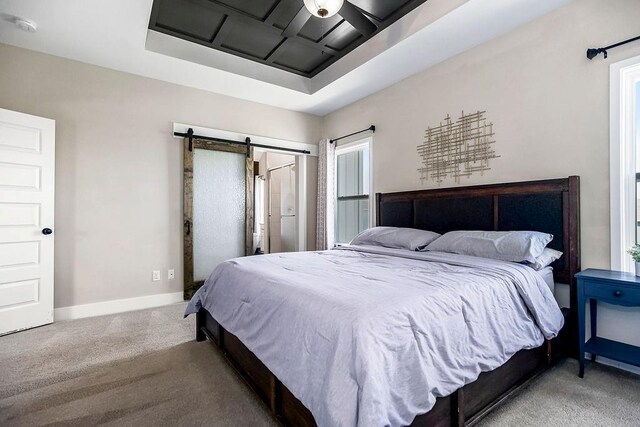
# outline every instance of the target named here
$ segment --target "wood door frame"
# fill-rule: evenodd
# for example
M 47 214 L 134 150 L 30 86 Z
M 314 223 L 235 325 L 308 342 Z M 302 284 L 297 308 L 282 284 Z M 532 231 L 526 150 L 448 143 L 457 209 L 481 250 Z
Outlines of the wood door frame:
M 183 201 L 184 275 L 184 299 L 189 301 L 195 292 L 205 281 L 194 281 L 193 233 L 193 157 L 194 151 L 190 150 L 189 138 L 184 138 L 183 143 Z M 253 242 L 253 198 L 254 186 L 253 179 L 254 173 L 253 148 L 250 148 L 247 157 L 247 146 L 226 143 L 193 139 L 192 144 L 193 150 L 200 149 L 229 152 L 246 155 L 245 168 L 245 256 L 252 254 Z

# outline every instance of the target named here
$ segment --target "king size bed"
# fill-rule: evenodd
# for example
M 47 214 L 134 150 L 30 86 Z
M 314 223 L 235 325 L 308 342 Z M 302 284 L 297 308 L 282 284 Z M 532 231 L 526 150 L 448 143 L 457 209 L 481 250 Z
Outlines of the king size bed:
M 573 316 L 570 310 L 560 310 L 542 274 L 524 264 L 432 250 L 420 251 L 361 244 L 324 251 L 239 258 L 222 263 L 190 301 L 185 314 L 196 313 L 196 339 L 211 339 L 280 421 L 286 425 L 339 425 L 343 426 L 406 425 L 445 426 L 471 425 L 524 383 L 549 368 L 572 344 Z M 422 230 L 443 234 L 456 230 L 514 231 L 529 230 L 554 236 L 548 247 L 564 253 L 552 266 L 555 282 L 570 284 L 572 305 L 575 297 L 574 274 L 579 271 L 579 177 L 562 179 L 382 194 L 376 196 L 376 225 Z

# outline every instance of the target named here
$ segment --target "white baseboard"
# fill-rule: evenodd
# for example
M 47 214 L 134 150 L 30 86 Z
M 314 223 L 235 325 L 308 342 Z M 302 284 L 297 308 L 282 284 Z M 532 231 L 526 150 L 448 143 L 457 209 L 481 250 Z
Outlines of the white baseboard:
M 184 301 L 183 292 L 176 292 L 174 293 L 166 293 L 116 300 L 57 308 L 54 311 L 54 321 L 59 321 L 76 319 L 99 316 L 162 306 Z
M 596 363 L 599 363 L 616 368 L 630 372 L 635 374 L 640 375 L 640 368 L 635 366 L 603 357 L 598 355 L 596 358 Z M 586 352 L 585 359 L 590 361 L 590 354 Z M 586 367 L 585 372 L 590 368 Z

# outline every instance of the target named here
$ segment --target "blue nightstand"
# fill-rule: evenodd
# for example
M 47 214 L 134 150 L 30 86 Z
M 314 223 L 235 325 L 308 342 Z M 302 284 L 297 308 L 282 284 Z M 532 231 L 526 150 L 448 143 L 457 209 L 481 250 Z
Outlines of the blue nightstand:
M 586 351 L 592 354 L 591 360 L 595 361 L 596 354 L 615 360 L 640 367 L 640 347 L 635 346 L 603 338 L 597 336 L 597 301 L 623 306 L 640 306 L 640 277 L 630 273 L 606 270 L 588 269 L 577 274 L 577 312 L 579 348 L 580 377 L 584 377 L 584 355 Z M 585 306 L 588 299 L 590 303 L 591 331 L 591 337 L 585 344 Z

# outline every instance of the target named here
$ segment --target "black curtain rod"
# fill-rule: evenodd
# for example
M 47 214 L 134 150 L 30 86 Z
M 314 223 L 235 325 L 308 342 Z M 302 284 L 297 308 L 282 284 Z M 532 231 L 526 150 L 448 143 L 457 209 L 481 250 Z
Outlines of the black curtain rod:
M 247 149 L 247 157 L 249 157 L 251 147 L 266 148 L 281 151 L 291 152 L 303 154 L 310 154 L 310 151 L 306 150 L 295 149 L 273 146 L 262 144 L 251 143 L 251 139 L 248 137 L 243 141 L 238 141 L 219 138 L 197 135 L 193 134 L 193 129 L 190 127 L 186 133 L 174 132 L 174 136 L 189 138 L 189 150 L 193 151 L 193 140 L 196 139 L 208 141 L 227 143 L 241 145 L 246 145 Z
M 332 139 L 330 139 L 329 143 L 334 143 L 338 141 L 339 140 L 353 136 L 362 133 L 369 131 L 375 133 L 376 128 L 375 125 L 371 125 L 369 128 L 358 131 L 347 135 Z
M 627 40 L 610 45 L 605 47 L 599 48 L 589 48 L 587 51 L 587 57 L 590 61 L 599 54 L 602 53 L 604 54 L 604 58 L 606 59 L 608 55 L 607 50 L 615 48 L 632 42 L 638 40 L 640 40 L 640 36 L 636 36 L 638 37 L 631 38 Z

